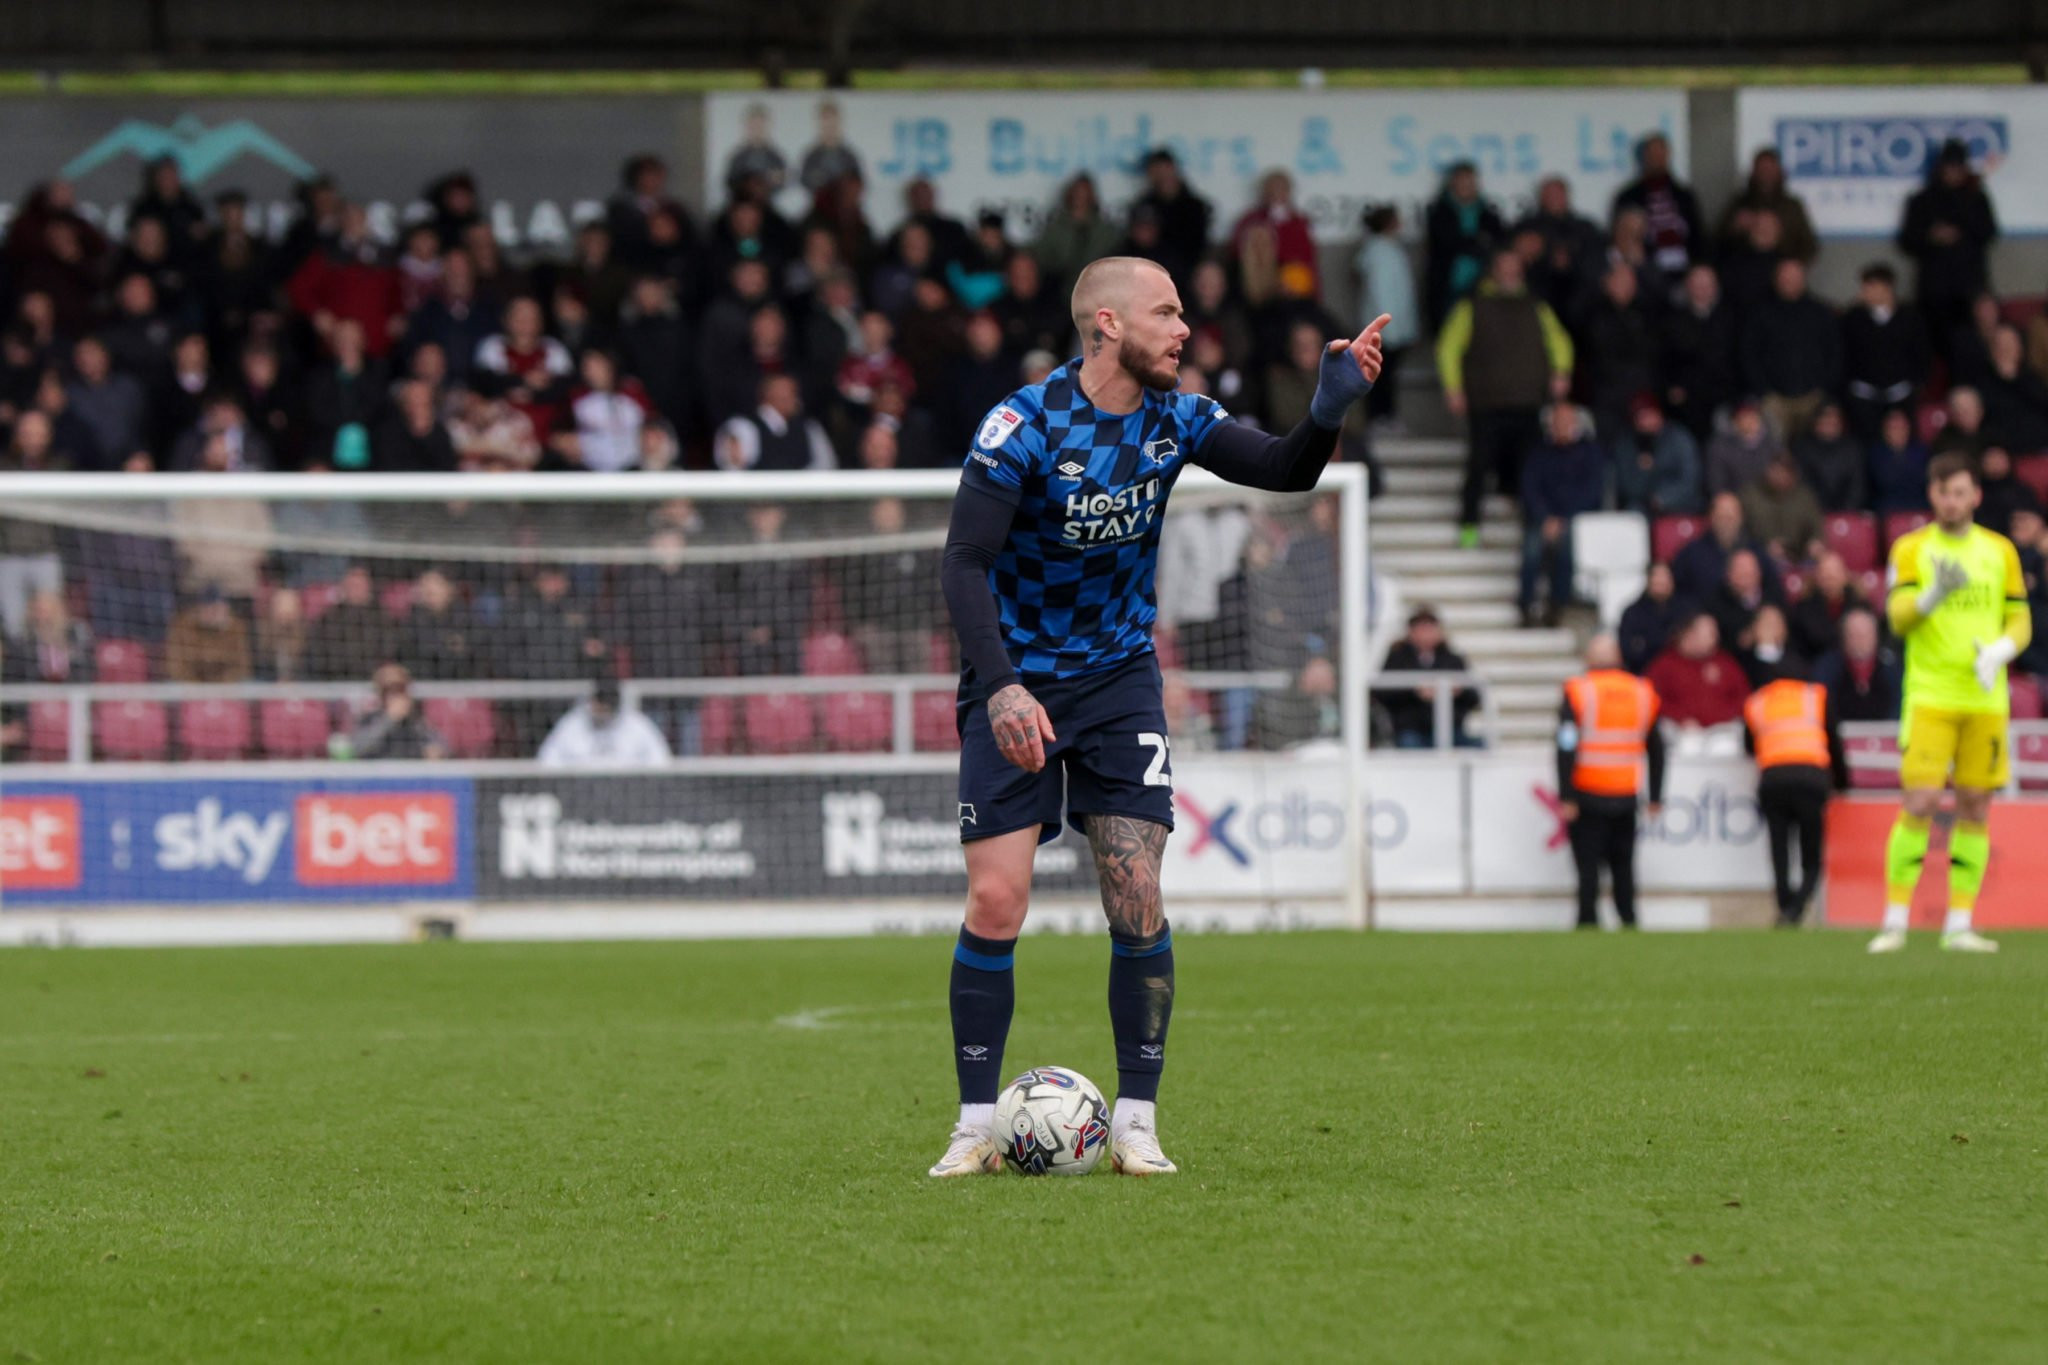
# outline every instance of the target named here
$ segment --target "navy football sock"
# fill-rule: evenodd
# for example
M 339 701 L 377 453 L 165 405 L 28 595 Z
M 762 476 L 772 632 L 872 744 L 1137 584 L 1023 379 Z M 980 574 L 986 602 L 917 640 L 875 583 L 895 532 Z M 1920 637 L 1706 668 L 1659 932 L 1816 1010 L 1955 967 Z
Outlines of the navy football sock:
M 977 936 L 963 926 L 955 949 L 950 986 L 950 1001 L 960 1104 L 994 1104 L 1000 1091 L 1002 1057 L 1014 1007 L 1014 939 L 993 939 Z
M 1118 1100 L 1155 1101 L 1163 1068 L 1164 1051 L 1174 994 L 1174 965 L 1170 927 L 1163 924 L 1157 934 L 1139 939 L 1112 932 L 1112 958 L 1109 976 L 1108 1001 L 1118 1065 Z

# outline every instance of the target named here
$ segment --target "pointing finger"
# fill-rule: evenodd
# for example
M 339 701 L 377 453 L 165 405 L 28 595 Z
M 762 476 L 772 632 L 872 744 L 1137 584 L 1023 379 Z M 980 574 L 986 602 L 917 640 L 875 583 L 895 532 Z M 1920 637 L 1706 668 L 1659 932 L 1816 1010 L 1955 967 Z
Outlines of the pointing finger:
M 1364 343 L 1369 338 L 1376 341 L 1383 330 L 1393 322 L 1391 315 L 1383 313 L 1370 322 L 1360 334 L 1357 340 Z

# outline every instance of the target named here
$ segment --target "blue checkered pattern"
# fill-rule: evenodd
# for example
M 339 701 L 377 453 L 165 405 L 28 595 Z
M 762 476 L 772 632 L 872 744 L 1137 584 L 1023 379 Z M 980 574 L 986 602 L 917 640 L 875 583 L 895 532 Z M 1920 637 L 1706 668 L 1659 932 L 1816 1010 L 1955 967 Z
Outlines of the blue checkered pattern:
M 1001 497 L 1016 507 L 1009 538 L 989 574 L 1011 661 L 1022 676 L 1067 678 L 1107 668 L 1151 650 L 1158 552 L 1166 499 L 1179 473 L 1228 414 L 1209 397 L 1147 391 L 1141 408 L 1125 416 L 1098 411 L 1080 388 L 1078 358 L 1000 404 L 981 425 L 963 468 L 963 482 Z

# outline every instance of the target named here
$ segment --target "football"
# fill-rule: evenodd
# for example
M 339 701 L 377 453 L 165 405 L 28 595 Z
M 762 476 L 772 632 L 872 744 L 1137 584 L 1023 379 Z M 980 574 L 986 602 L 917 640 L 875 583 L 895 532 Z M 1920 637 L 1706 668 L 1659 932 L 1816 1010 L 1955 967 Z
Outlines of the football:
M 1110 1142 L 1109 1110 L 1100 1090 L 1084 1076 L 1069 1069 L 1047 1066 L 1027 1071 L 1009 1083 L 996 1101 L 994 1136 L 1009 1167 L 1025 1175 L 1086 1175 L 1096 1166 Z

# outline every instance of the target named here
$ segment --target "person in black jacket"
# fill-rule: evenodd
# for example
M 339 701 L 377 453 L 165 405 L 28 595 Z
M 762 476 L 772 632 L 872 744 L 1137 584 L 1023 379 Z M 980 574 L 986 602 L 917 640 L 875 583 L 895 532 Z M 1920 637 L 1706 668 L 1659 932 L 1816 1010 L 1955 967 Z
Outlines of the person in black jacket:
M 1842 405 L 1829 401 L 1820 408 L 1809 431 L 1792 442 L 1791 451 L 1804 481 L 1809 485 L 1824 512 L 1859 511 L 1869 507 L 1865 444 L 1848 434 Z
M 1617 635 L 1624 667 L 1641 676 L 1660 651 L 1668 645 L 1676 628 L 1695 614 L 1698 609 L 1691 601 L 1678 597 L 1671 567 L 1662 561 L 1650 565 L 1643 594 L 1625 609 L 1618 624 Z
M 1619 191 L 1614 201 L 1615 213 L 1631 207 L 1640 209 L 1646 215 L 1651 258 L 1669 286 L 1676 286 L 1694 259 L 1707 255 L 1709 245 L 1703 231 L 1697 200 L 1691 189 L 1679 182 L 1671 172 L 1671 150 L 1668 138 L 1659 131 L 1646 135 L 1635 148 L 1640 176 Z
M 1582 321 L 1583 358 L 1579 361 L 1600 440 L 1610 444 L 1630 429 L 1629 416 L 1630 402 L 1639 392 L 1657 392 L 1659 336 L 1651 314 L 1638 293 L 1638 274 L 1626 264 L 1618 262 L 1609 267 L 1602 281 L 1600 293 Z
M 1712 435 L 1715 411 L 1738 395 L 1740 388 L 1736 356 L 1738 324 L 1732 307 L 1722 296 L 1718 277 L 1711 266 L 1700 264 L 1687 271 L 1679 303 L 1661 318 L 1662 350 L 1661 372 L 1665 386 L 1664 394 L 1672 415 L 1702 443 Z
M 1889 265 L 1874 262 L 1861 272 L 1858 303 L 1842 317 L 1844 378 L 1846 382 L 1847 410 L 1851 428 L 1864 440 L 1874 439 L 1885 408 L 1913 405 L 1928 376 L 1932 355 L 1926 330 L 1916 309 L 1898 303 L 1895 274 Z
M 1765 413 L 1783 440 L 1802 435 L 1828 397 L 1839 389 L 1842 376 L 1841 326 L 1833 310 L 1809 292 L 1805 265 L 1788 258 L 1778 263 L 1774 280 L 1774 299 L 1746 322 L 1742 336 L 1742 361 L 1748 389 L 1762 395 Z
M 1744 741 L 1747 752 L 1773 761 L 1759 768 L 1758 803 L 1768 827 L 1779 928 L 1798 928 L 1818 886 L 1824 857 L 1825 813 L 1831 793 L 1848 788 L 1848 766 L 1834 697 L 1823 687 L 1818 728 L 1825 748 L 1826 764 L 1807 762 L 1807 754 L 1761 753 L 1778 747 L 1759 733 L 1759 728 L 1776 733 L 1780 743 L 1786 736 L 1776 730 L 1786 720 L 1755 714 L 1779 699 L 1778 693 L 1752 701 L 1745 713 Z M 1773 670 L 1755 682 L 1760 689 L 1778 682 L 1802 682 L 1802 674 L 1794 667 Z M 1797 833 L 1801 865 L 1799 882 L 1792 882 L 1790 861 L 1791 841 Z M 1806 723 L 1795 719 L 1790 722 L 1795 737 Z
M 1851 577 L 1845 561 L 1837 552 L 1829 551 L 1819 556 L 1813 576 L 1805 592 L 1791 608 L 1789 615 L 1791 642 L 1796 651 L 1809 659 L 1821 658 L 1840 647 L 1842 619 L 1851 611 L 1872 609 Z
M 1988 249 L 1999 233 L 1992 202 L 1970 163 L 1969 148 L 1960 139 L 1950 139 L 1942 146 L 1923 188 L 1908 198 L 1897 240 L 1898 247 L 1916 262 L 1917 270 L 1916 298 L 1938 344 L 1946 346 L 1950 336 L 1968 323 L 1972 300 L 1985 289 L 1988 277 Z
M 1979 481 L 1983 497 L 1974 516 L 1976 523 L 2010 538 L 2015 514 L 2025 510 L 2040 516 L 2043 510 L 2039 498 L 2031 487 L 2013 475 L 2011 454 L 2002 446 L 1986 447 L 1979 459 Z
M 1457 673 L 1469 671 L 1467 660 L 1446 645 L 1444 630 L 1434 610 L 1422 605 L 1409 615 L 1407 636 L 1391 646 L 1382 667 L 1382 672 L 1436 672 Z M 1395 745 L 1400 748 L 1435 748 L 1435 686 L 1404 689 L 1375 690 L 1392 723 Z M 1474 689 L 1459 686 L 1452 691 L 1450 743 L 1460 747 L 1483 747 L 1481 741 L 1465 732 L 1466 721 L 1480 701 Z
M 2024 363 L 2024 344 L 2018 329 L 2003 323 L 1992 336 L 1990 372 L 1980 378 L 1978 386 L 1984 409 L 1984 437 L 1987 444 L 2002 444 L 2009 450 L 2030 453 L 2048 449 L 2048 385 Z
M 1838 719 L 1843 722 L 1891 722 L 1899 718 L 1902 690 L 1900 666 L 1896 656 L 1881 646 L 1878 618 L 1873 609 L 1860 605 L 1844 612 L 1841 623 L 1841 647 L 1817 661 L 1812 678 L 1827 687 Z
M 1166 268 L 1183 294 L 1190 293 L 1193 271 L 1208 249 L 1213 206 L 1188 186 L 1174 153 L 1163 146 L 1149 153 L 1144 162 L 1147 191 L 1133 206 L 1133 214 L 1142 208 L 1157 222 L 1158 238 L 1154 258 Z
M 1470 161 L 1461 161 L 1448 168 L 1443 189 L 1429 207 L 1426 216 L 1425 306 L 1432 329 L 1439 327 L 1454 304 L 1471 293 L 1487 269 L 1490 258 L 1506 242 L 1503 220 L 1492 204 L 1481 197 L 1477 169 Z

